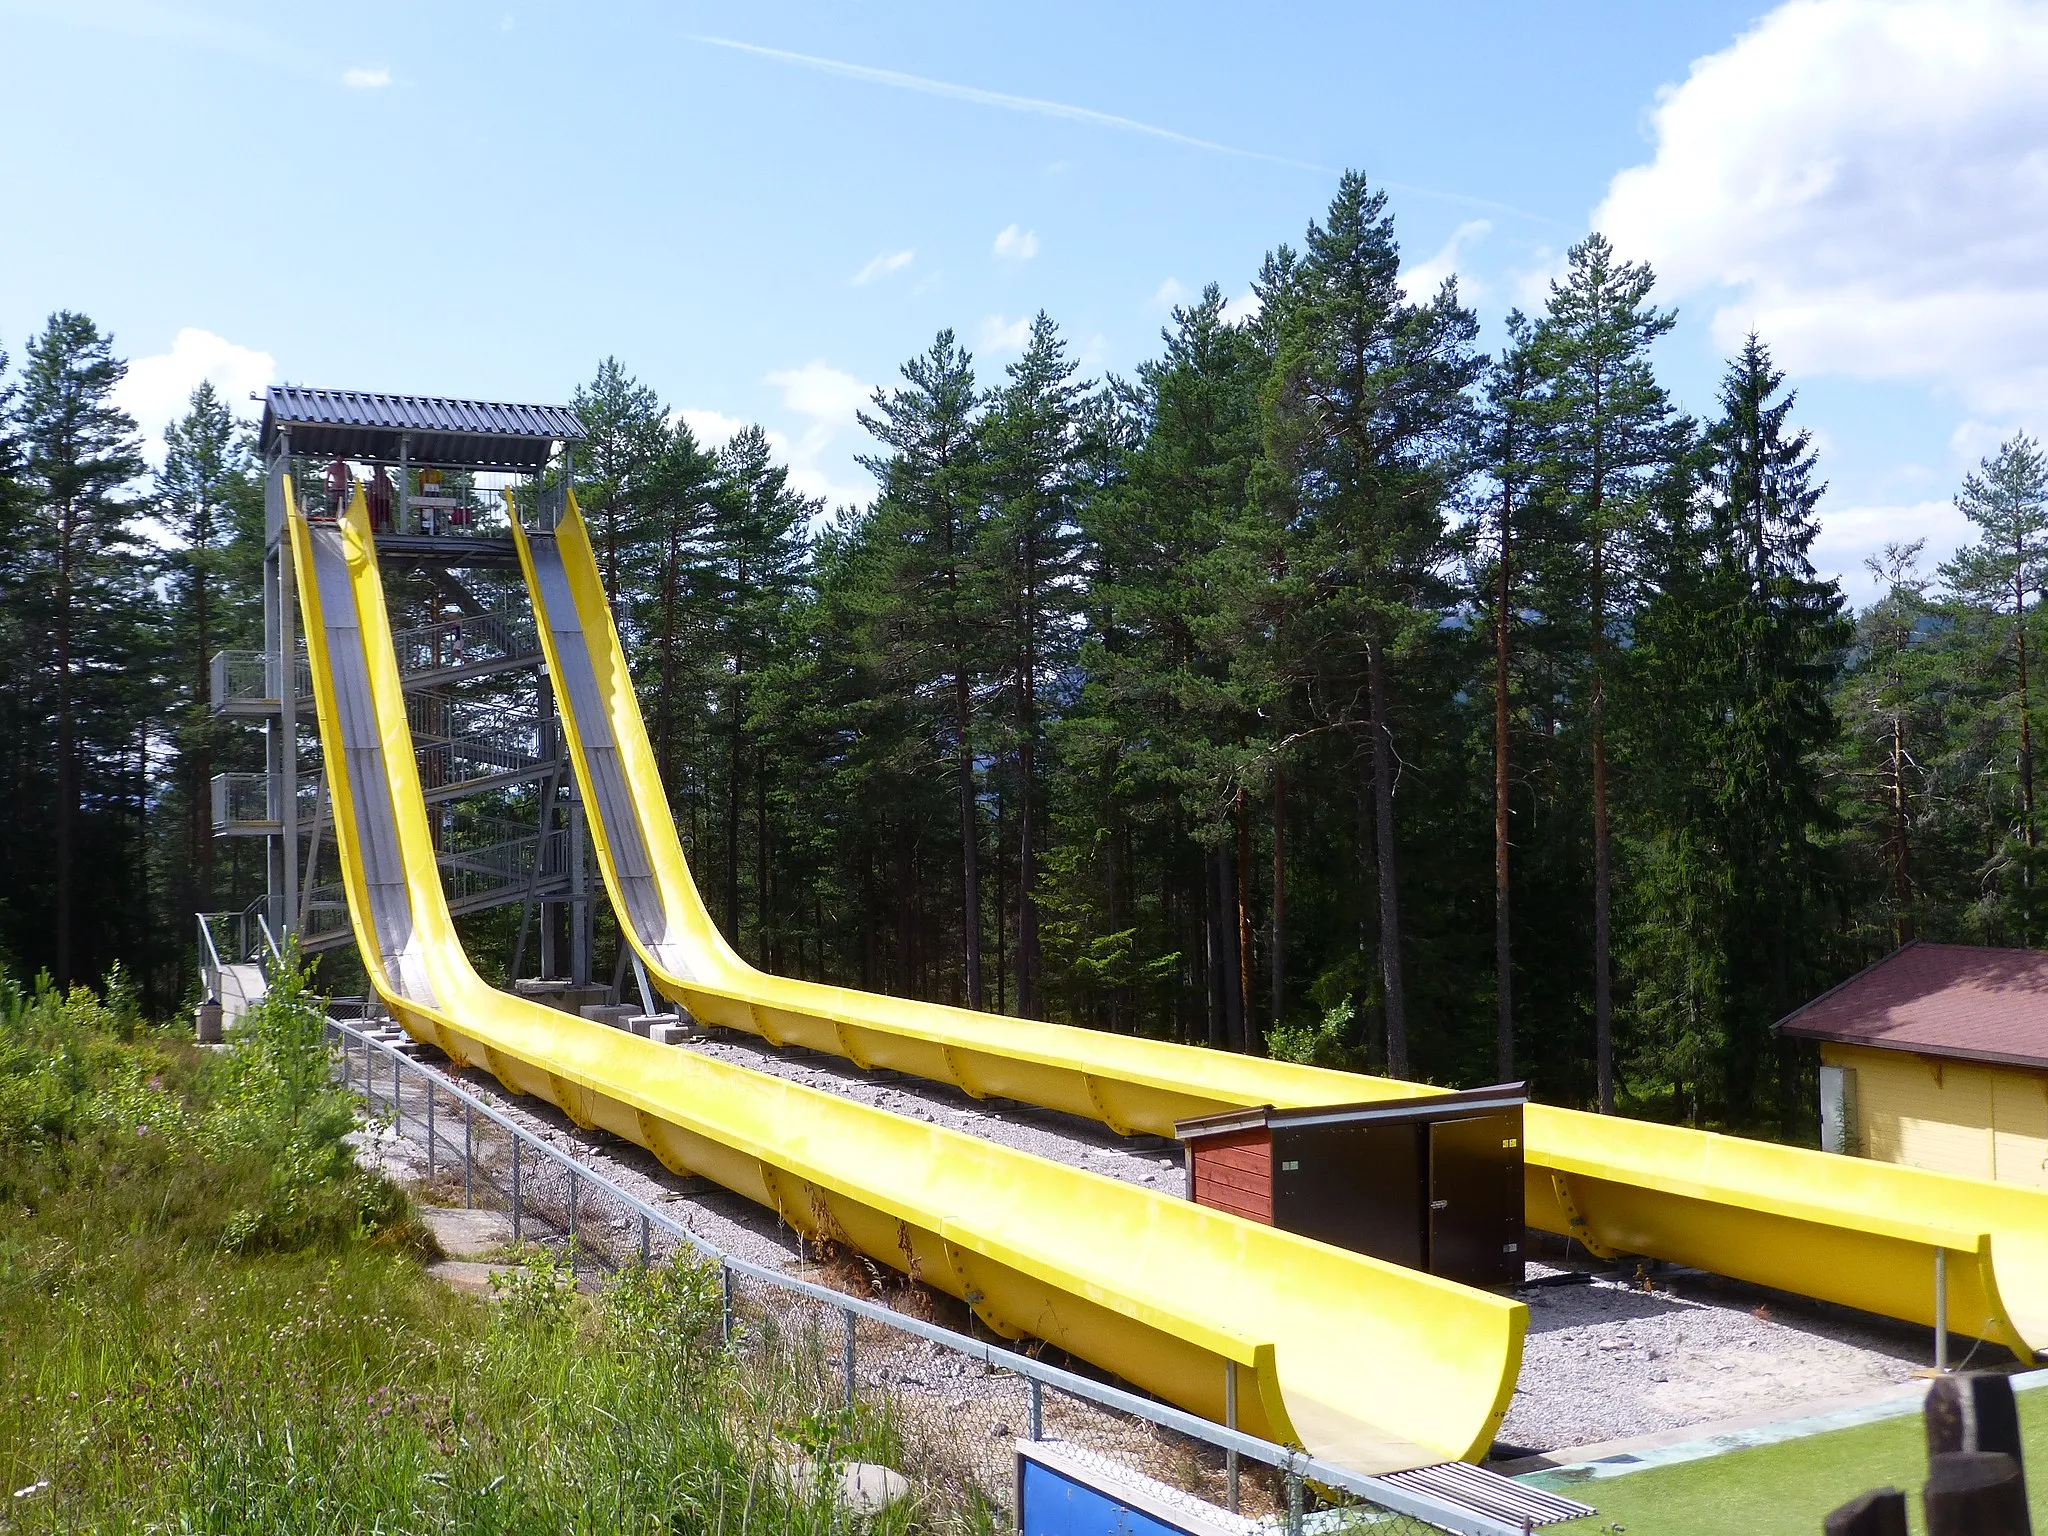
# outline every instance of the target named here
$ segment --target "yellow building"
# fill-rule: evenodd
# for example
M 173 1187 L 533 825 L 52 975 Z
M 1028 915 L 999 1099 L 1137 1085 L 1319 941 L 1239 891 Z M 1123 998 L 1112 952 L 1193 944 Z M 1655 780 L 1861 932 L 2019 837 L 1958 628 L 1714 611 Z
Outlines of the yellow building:
M 1820 1046 L 1822 1142 L 1828 1150 L 1981 1178 L 2048 1188 L 2048 952 L 1915 942 L 1895 952 L 1782 1020 L 1776 1027 L 1783 1036 L 1815 1040 Z

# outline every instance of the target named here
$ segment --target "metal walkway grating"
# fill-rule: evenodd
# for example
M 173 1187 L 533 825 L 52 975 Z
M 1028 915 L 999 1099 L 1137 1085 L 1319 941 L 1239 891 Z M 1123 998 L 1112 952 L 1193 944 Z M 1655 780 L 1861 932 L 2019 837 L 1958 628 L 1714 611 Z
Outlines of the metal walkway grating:
M 1596 1514 L 1594 1507 L 1521 1483 L 1469 1463 L 1449 1462 L 1381 1476 L 1379 1480 L 1411 1492 L 1429 1495 L 1492 1518 L 1529 1527 L 1551 1525 Z

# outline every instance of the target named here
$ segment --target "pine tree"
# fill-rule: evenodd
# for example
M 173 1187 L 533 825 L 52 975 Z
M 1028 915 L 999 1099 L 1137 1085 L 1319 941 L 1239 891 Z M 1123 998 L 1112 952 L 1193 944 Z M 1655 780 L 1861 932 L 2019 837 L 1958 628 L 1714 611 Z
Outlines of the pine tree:
M 1641 515 L 1646 486 L 1675 456 L 1671 406 L 1650 365 L 1649 348 L 1675 324 L 1675 316 L 1647 305 L 1655 276 L 1646 264 L 1617 261 L 1607 239 L 1596 233 L 1571 248 L 1567 276 L 1552 283 L 1548 308 L 1536 335 L 1549 398 L 1545 473 L 1569 510 L 1583 542 L 1588 621 L 1587 725 L 1592 767 L 1591 804 L 1594 876 L 1593 980 L 1597 1093 L 1602 1113 L 1615 1108 L 1612 971 L 1612 845 L 1605 694 L 1618 597 L 1628 591 L 1631 526 Z
M 919 695 L 933 689 L 944 695 L 947 718 L 935 754 L 950 761 L 957 803 L 962 949 L 967 1007 L 983 1009 L 980 791 L 976 765 L 975 694 L 981 680 L 984 636 L 976 548 L 983 518 L 976 422 L 979 400 L 970 357 L 950 329 L 941 331 L 927 352 L 902 365 L 903 386 L 876 394 L 873 413 L 861 412 L 859 422 L 889 451 L 859 460 L 878 480 L 877 533 L 894 548 L 886 589 L 888 642 L 897 684 Z
M 1410 1071 L 1394 814 L 1395 775 L 1392 662 L 1432 629 L 1448 597 L 1439 572 L 1447 556 L 1443 509 L 1463 469 L 1471 417 L 1465 391 L 1477 380 L 1476 319 L 1458 301 L 1454 278 L 1422 306 L 1406 302 L 1399 280 L 1399 254 L 1384 196 L 1353 171 L 1345 175 L 1324 225 L 1311 225 L 1279 317 L 1278 360 L 1267 394 L 1268 452 L 1299 491 L 1307 531 L 1303 555 L 1317 590 L 1311 612 L 1301 619 L 1314 655 L 1311 697 L 1323 718 L 1365 728 L 1370 756 L 1388 1068 L 1399 1077 Z
M 713 499 L 705 550 L 706 592 L 715 652 L 725 666 L 717 703 L 717 732 L 724 744 L 723 820 L 724 914 L 727 934 L 737 947 L 742 943 L 741 902 L 742 825 L 752 811 L 754 852 L 755 954 L 765 962 L 775 917 L 764 755 L 751 716 L 755 684 L 772 667 L 784 637 L 788 609 L 800 590 L 808 558 L 808 524 L 823 509 L 788 486 L 788 468 L 774 464 L 765 433 L 755 425 L 736 434 L 717 454 L 720 488 Z
M 646 473 L 668 446 L 666 413 L 656 392 L 627 374 L 614 356 L 603 359 L 590 386 L 578 386 L 572 402 L 586 433 L 578 452 L 579 503 L 587 510 L 615 620 L 632 610 L 628 587 L 636 584 L 641 572 L 635 556 L 643 538 L 641 501 Z
M 999 631 L 992 650 L 994 678 L 1005 699 L 1017 818 L 1017 1011 L 1027 1018 L 1041 1015 L 1041 948 L 1038 891 L 1043 823 L 1047 684 L 1063 665 L 1073 638 L 1066 620 L 1078 605 L 1074 560 L 1080 496 L 1079 415 L 1085 388 L 1073 380 L 1076 369 L 1052 321 L 1041 311 L 1034 319 L 1022 357 L 1010 366 L 981 427 L 989 502 L 977 562 L 989 575 Z
M 1496 1072 L 1503 1082 L 1515 1076 L 1515 1038 L 1510 881 L 1512 750 L 1512 662 L 1517 614 L 1527 597 L 1523 547 L 1547 531 L 1534 525 L 1539 487 L 1542 415 L 1546 406 L 1533 328 L 1518 309 L 1507 317 L 1508 347 L 1488 372 L 1479 457 L 1489 480 L 1492 570 L 1479 570 L 1477 586 L 1489 613 L 1493 642 L 1493 772 L 1496 1050 Z
M 236 421 L 211 382 L 202 381 L 191 397 L 186 415 L 165 430 L 165 461 L 155 478 L 155 511 L 177 544 L 168 558 L 169 643 L 174 671 L 184 695 L 175 734 L 181 761 L 178 778 L 187 813 L 186 880 L 179 883 L 179 907 L 207 908 L 214 902 L 209 787 L 223 733 L 210 707 L 210 664 L 215 651 L 248 644 L 260 635 L 260 596 L 263 538 L 263 490 L 250 431 Z
M 1881 595 L 1857 620 L 1855 667 L 1845 679 L 1834 709 L 1847 737 L 1847 778 L 1853 786 L 1853 820 L 1861 826 L 1877 870 L 1876 905 L 1888 947 L 1899 947 L 1915 936 L 1920 887 L 1918 829 L 1926 817 L 1931 762 L 1921 761 L 1943 733 L 1936 688 L 1930 685 L 1928 648 L 1919 643 L 1919 631 L 1935 617 L 1917 566 L 1926 541 L 1890 545 L 1864 562 Z
M 16 411 L 31 519 L 27 580 L 16 592 L 47 614 L 47 628 L 36 629 L 39 672 L 55 746 L 52 867 L 54 878 L 53 972 L 61 983 L 79 978 L 85 952 L 77 942 L 79 838 L 86 778 L 90 770 L 113 771 L 134 738 L 119 712 L 94 709 L 119 676 L 120 652 L 133 637 L 127 622 L 144 603 L 139 554 L 125 526 L 132 509 L 118 494 L 143 471 L 134 422 L 111 401 L 126 368 L 89 317 L 66 311 L 52 315 L 43 333 L 29 343 Z
M 2048 461 L 2036 439 L 2017 433 L 1967 477 L 1955 504 L 1978 529 L 1978 540 L 1941 567 L 1943 582 L 1957 600 L 1997 615 L 1990 666 L 1999 673 L 2010 669 L 2011 687 L 2003 702 L 2017 740 L 2018 827 L 2011 861 L 2018 866 L 2018 931 L 2023 943 L 2033 943 L 2041 923 L 2035 892 L 2039 845 L 2032 735 L 2028 632 L 2044 583 L 2048 583 Z

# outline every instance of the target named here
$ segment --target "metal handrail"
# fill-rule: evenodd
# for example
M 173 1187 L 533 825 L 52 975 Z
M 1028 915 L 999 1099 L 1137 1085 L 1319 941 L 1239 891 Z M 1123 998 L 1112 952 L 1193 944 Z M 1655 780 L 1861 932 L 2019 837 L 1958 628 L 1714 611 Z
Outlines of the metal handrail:
M 435 1069 L 410 1058 L 392 1044 L 329 1015 L 326 1022 L 333 1032 L 368 1049 L 373 1047 L 498 1126 L 521 1145 L 560 1164 L 572 1181 L 585 1178 L 638 1215 L 644 1226 L 658 1227 L 725 1269 L 877 1324 L 948 1348 L 991 1367 L 1172 1430 L 1281 1470 L 1288 1476 L 1340 1489 L 1395 1513 L 1407 1515 L 1460 1536 L 1525 1536 L 1525 1528 L 1436 1500 L 1407 1488 L 1322 1461 L 1300 1449 L 1279 1445 L 1120 1388 L 1114 1387 L 851 1295 L 804 1281 L 727 1253 L 648 1202 L 623 1189 L 518 1124 Z
M 202 947 L 200 969 L 204 992 L 203 1002 L 216 1002 L 219 997 L 219 981 L 222 963 L 210 929 L 208 914 L 201 912 L 195 914 Z

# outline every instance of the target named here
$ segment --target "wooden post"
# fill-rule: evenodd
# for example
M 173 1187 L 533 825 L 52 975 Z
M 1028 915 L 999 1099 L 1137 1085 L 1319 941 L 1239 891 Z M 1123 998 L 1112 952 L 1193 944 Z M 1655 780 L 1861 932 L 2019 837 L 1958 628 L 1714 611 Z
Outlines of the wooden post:
M 1950 1452 L 1931 1457 L 1928 1479 L 1923 1491 L 1923 1508 L 1928 1536 L 2031 1536 L 2031 1526 L 2020 1463 L 2010 1455 L 1987 1452 Z
M 2008 1455 L 2019 1461 L 2023 1458 L 2015 1396 L 2008 1376 L 1990 1372 L 1972 1372 L 1935 1379 L 1930 1385 L 1923 1410 L 1928 1456 L 1962 1452 L 1990 1452 Z
M 1824 1519 L 1823 1536 L 1908 1536 L 1905 1496 L 1896 1488 L 1886 1487 L 1868 1492 L 1839 1507 Z

